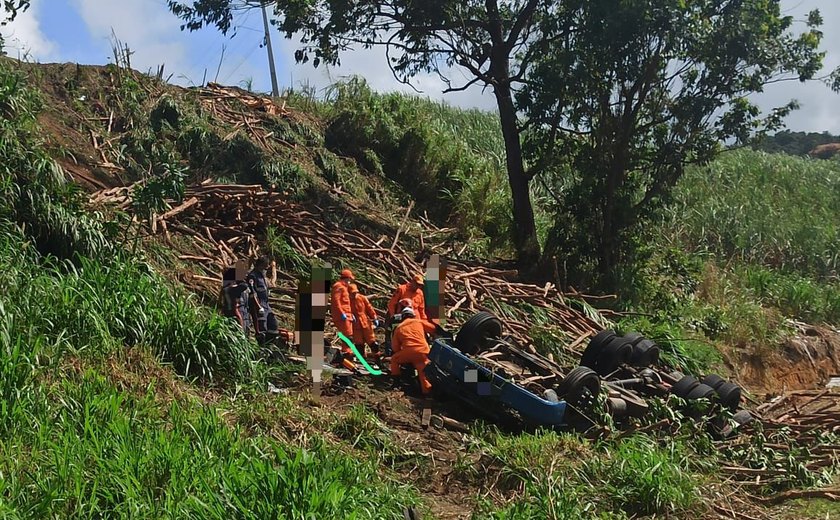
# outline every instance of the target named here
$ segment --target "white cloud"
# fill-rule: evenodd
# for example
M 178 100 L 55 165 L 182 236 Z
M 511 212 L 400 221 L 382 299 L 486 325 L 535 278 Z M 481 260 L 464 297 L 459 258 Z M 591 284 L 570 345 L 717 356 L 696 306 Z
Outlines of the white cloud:
M 11 56 L 23 58 L 29 58 L 39 61 L 49 60 L 55 55 L 56 45 L 43 34 L 38 17 L 44 2 L 33 2 L 31 7 L 25 12 L 18 15 L 14 21 L 1 28 L 0 32 L 5 40 L 5 50 Z
M 143 71 L 153 69 L 165 63 L 167 70 L 178 71 L 190 70 L 186 44 L 178 39 L 180 33 L 178 20 L 160 4 L 146 0 L 73 0 L 72 4 L 77 10 L 87 26 L 89 34 L 96 40 L 101 42 L 103 53 L 111 54 L 111 44 L 112 30 L 118 39 L 133 52 L 130 58 L 132 68 Z
M 836 135 L 840 135 L 840 111 L 836 110 L 840 102 L 840 94 L 831 91 L 827 86 L 815 81 L 804 83 L 793 81 L 768 86 L 765 92 L 752 98 L 764 109 L 768 110 L 777 106 L 781 106 L 794 99 L 800 103 L 800 109 L 791 113 L 785 121 L 789 130 L 816 132 L 828 131 Z M 782 14 L 792 16 L 798 21 L 804 20 L 808 12 L 814 9 L 819 9 L 824 21 L 822 28 L 824 35 L 821 48 L 827 52 L 824 62 L 824 68 L 820 75 L 826 74 L 840 65 L 840 3 L 836 0 L 781 0 Z M 797 23 L 794 27 L 795 31 L 805 31 L 805 24 Z

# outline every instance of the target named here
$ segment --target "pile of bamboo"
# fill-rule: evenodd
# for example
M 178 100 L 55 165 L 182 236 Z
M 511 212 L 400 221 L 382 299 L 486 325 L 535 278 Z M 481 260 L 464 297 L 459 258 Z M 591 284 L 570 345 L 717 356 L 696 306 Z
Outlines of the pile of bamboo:
M 757 488 L 771 486 L 791 478 L 791 466 L 788 461 L 780 460 L 793 456 L 792 448 L 797 448 L 795 459 L 805 470 L 819 472 L 836 466 L 840 457 L 840 444 L 834 440 L 840 432 L 840 392 L 825 389 L 790 392 L 756 408 L 755 415 L 761 416 L 761 422 L 746 427 L 747 433 L 758 434 L 758 429 L 765 440 L 760 445 L 768 459 L 774 454 L 779 460 L 765 464 L 761 467 L 749 467 L 733 464 L 720 468 L 731 480 L 748 488 Z M 746 453 L 757 448 L 751 434 L 735 438 L 728 447 Z M 839 490 L 819 490 L 807 492 L 815 496 L 840 495 Z M 795 498 L 804 492 L 790 492 L 773 499 Z
M 197 290 L 217 289 L 221 284 L 221 271 L 239 259 L 254 259 L 260 251 L 260 241 L 269 225 L 281 231 L 299 254 L 310 259 L 323 261 L 339 257 L 367 266 L 362 272 L 356 273 L 360 287 L 372 298 L 388 298 L 398 284 L 424 269 L 400 244 L 399 235 L 375 237 L 356 229 L 342 229 L 326 221 L 317 214 L 287 200 L 281 193 L 268 191 L 260 186 L 205 184 L 187 187 L 184 202 L 153 218 L 151 229 L 179 252 L 180 259 L 194 264 L 201 273 L 183 280 Z M 446 295 L 447 316 L 456 322 L 478 311 L 489 311 L 503 318 L 508 332 L 524 347 L 530 344 L 528 333 L 534 323 L 533 318 L 521 305 L 526 303 L 566 333 L 566 346 L 570 352 L 577 352 L 585 346 L 585 340 L 602 328 L 596 321 L 568 305 L 565 296 L 551 283 L 540 286 L 517 281 L 517 271 L 496 269 L 449 260 L 447 268 Z M 112 203 L 124 209 L 130 205 L 129 188 L 115 188 L 94 193 L 91 200 L 97 203 Z M 296 282 L 293 276 L 280 272 L 278 276 L 278 293 L 290 296 L 294 294 Z M 188 248 L 183 240 L 172 241 L 172 233 L 190 237 Z M 279 305 L 284 310 L 289 310 L 290 299 Z
M 259 96 L 245 90 L 233 87 L 224 86 L 213 82 L 209 82 L 206 87 L 196 89 L 203 99 L 210 102 L 217 101 L 222 101 L 237 100 L 244 104 L 248 109 L 267 113 L 271 115 L 278 115 L 285 116 L 289 114 L 285 106 L 285 102 L 280 105 L 276 104 L 271 98 L 264 96 Z
M 199 99 L 203 110 L 213 114 L 214 119 L 227 123 L 231 128 L 227 135 L 222 137 L 226 141 L 232 139 L 238 132 L 244 132 L 265 150 L 272 152 L 281 147 L 296 148 L 295 144 L 289 142 L 275 132 L 267 130 L 265 126 L 272 127 L 269 116 L 277 116 L 287 119 L 293 118 L 293 113 L 286 109 L 285 102 L 278 104 L 268 97 L 259 96 L 235 87 L 226 87 L 210 82 L 207 87 L 194 89 L 199 95 Z M 245 106 L 238 106 L 237 101 Z

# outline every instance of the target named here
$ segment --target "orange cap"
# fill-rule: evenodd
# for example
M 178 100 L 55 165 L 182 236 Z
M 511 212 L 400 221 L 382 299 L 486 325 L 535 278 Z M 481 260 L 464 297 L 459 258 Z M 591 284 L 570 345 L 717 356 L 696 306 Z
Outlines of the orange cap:
M 356 284 L 350 284 L 349 291 L 350 294 L 354 294 L 359 292 L 358 287 Z
M 414 274 L 413 281 L 417 284 L 422 286 L 423 284 L 424 286 L 424 277 L 420 274 L 416 274 L 415 276 Z
M 340 273 L 340 277 L 343 278 L 348 278 L 354 281 L 354 277 L 352 271 L 348 269 L 343 269 Z

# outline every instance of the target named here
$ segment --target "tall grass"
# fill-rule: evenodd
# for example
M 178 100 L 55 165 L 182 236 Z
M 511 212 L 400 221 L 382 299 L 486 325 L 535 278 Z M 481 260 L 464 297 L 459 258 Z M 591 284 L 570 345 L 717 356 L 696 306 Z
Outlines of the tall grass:
M 41 135 L 36 118 L 41 101 L 34 89 L 26 88 L 23 75 L 3 61 L 0 65 L 0 184 L 4 195 L 0 203 L 0 215 L 23 225 L 41 251 L 64 258 L 72 258 L 75 253 L 96 254 L 107 252 L 107 243 L 95 215 L 84 214 L 79 188 L 66 180 L 64 173 L 50 157 L 41 145 Z
M 152 395 L 137 396 L 121 393 L 100 375 L 87 371 L 42 388 L 39 405 L 29 417 L 29 423 L 5 436 L 0 445 L 0 510 L 11 517 L 32 518 L 56 517 L 207 518 L 402 518 L 401 509 L 418 501 L 407 487 L 379 477 L 373 463 L 355 459 L 317 443 L 308 449 L 286 447 L 266 437 L 248 437 L 226 423 L 212 407 L 175 402 L 168 408 L 159 406 Z M 14 447 L 26 447 L 16 455 L 11 452 Z
M 712 344 L 724 343 L 760 356 L 772 350 L 786 333 L 785 318 L 832 323 L 840 322 L 840 163 L 746 150 L 727 151 L 708 166 L 691 168 L 677 185 L 673 200 L 664 210 L 661 221 L 640 238 L 640 261 L 629 270 L 633 274 L 625 280 L 624 293 L 630 307 L 647 315 L 626 320 L 625 325 L 658 335 L 665 345 L 675 346 L 664 351 L 668 360 L 692 372 L 718 364 L 709 354 Z
M 661 515 L 665 517 L 687 514 L 701 508 L 699 483 L 688 459 L 696 455 L 678 441 L 671 439 L 659 443 L 652 439 L 640 436 L 594 445 L 577 436 L 543 432 L 508 437 L 492 430 L 479 433 L 479 442 L 484 455 L 482 468 L 477 468 L 476 474 L 495 481 L 496 492 L 514 491 L 515 498 L 499 509 L 491 503 L 483 503 L 473 518 L 513 519 L 518 518 L 556 518 L 560 519 L 595 518 L 631 518 L 641 515 Z
M 748 150 L 726 152 L 708 167 L 692 169 L 679 183 L 674 200 L 663 223 L 663 229 L 691 251 L 710 251 L 722 258 L 813 276 L 819 279 L 836 278 L 840 269 L 840 163 L 764 153 Z
M 328 94 L 324 112 L 328 123 L 325 134 L 325 143 L 333 152 L 353 157 L 370 173 L 382 175 L 396 182 L 417 201 L 419 212 L 425 211 L 440 223 L 454 224 L 471 237 L 486 239 L 485 246 L 494 249 L 506 248 L 511 226 L 510 197 L 506 180 L 504 147 L 498 119 L 494 114 L 473 110 L 463 110 L 423 98 L 396 93 L 376 94 L 359 77 L 334 85 Z
M 42 259 L 33 249 L 15 250 L 26 239 L 18 233 L 0 233 L 0 266 L 3 270 L 3 280 L 9 282 L 0 299 L 20 334 L 34 330 L 47 343 L 57 345 L 61 351 L 85 352 L 91 355 L 104 355 L 118 348 L 137 346 L 150 348 L 182 374 L 209 380 L 216 378 L 245 379 L 251 374 L 255 348 L 233 323 L 198 305 L 191 296 L 172 289 L 162 278 L 138 261 L 116 256 L 107 263 L 86 258 L 79 259 L 77 264 Z

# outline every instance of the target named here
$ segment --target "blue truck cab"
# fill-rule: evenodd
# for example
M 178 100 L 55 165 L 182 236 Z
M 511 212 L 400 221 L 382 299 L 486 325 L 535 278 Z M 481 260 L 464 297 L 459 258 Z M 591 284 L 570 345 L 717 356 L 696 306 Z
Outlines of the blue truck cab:
M 479 411 L 492 416 L 495 410 L 506 409 L 513 410 L 526 422 L 535 426 L 556 427 L 566 426 L 566 415 L 567 403 L 561 399 L 557 402 L 547 400 L 510 381 L 498 373 L 479 364 L 449 344 L 449 340 L 445 338 L 438 338 L 432 343 L 429 355 L 430 364 L 426 368 L 426 374 L 435 388 L 463 401 Z

